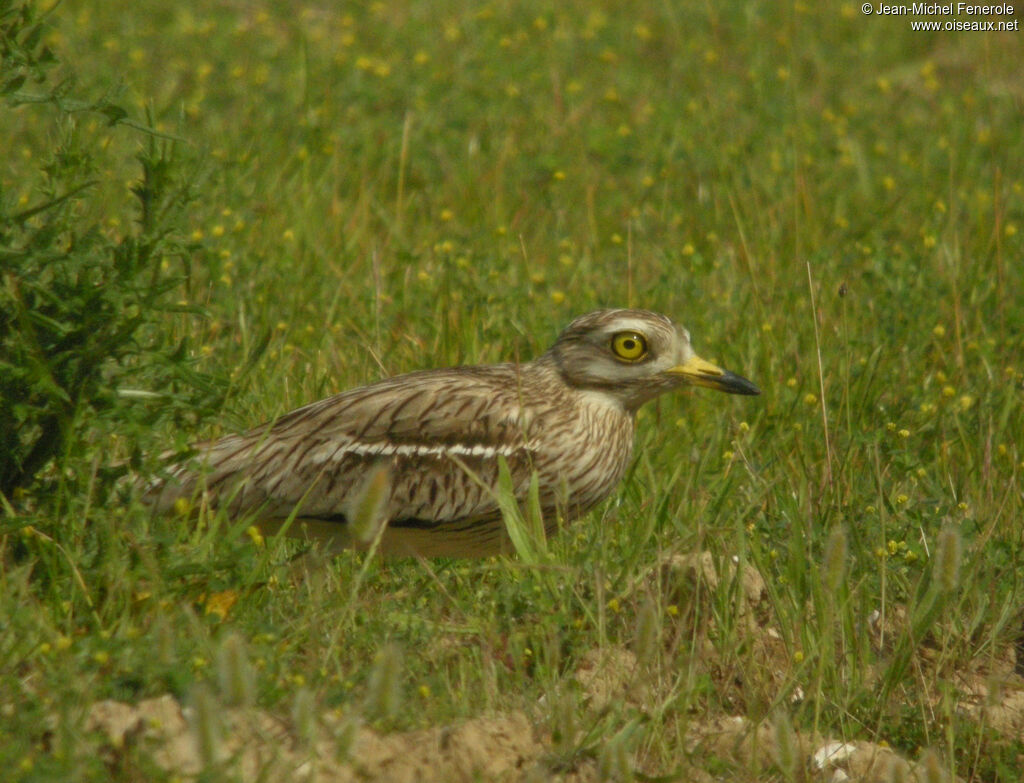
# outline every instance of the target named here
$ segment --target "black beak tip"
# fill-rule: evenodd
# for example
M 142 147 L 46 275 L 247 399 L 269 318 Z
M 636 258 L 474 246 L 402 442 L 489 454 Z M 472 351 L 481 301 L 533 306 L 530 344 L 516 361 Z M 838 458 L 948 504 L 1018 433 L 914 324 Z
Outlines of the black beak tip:
M 761 390 L 753 383 L 747 379 L 731 372 L 727 372 L 723 378 L 723 387 L 725 391 L 735 394 L 752 396 L 761 394 Z

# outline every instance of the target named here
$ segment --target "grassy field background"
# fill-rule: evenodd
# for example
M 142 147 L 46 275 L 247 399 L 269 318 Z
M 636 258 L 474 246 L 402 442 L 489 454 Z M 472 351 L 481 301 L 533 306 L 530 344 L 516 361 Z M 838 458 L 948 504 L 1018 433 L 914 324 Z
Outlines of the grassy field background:
M 186 342 L 197 371 L 227 373 L 232 394 L 204 423 L 108 433 L 55 472 L 67 477 L 260 422 L 335 391 L 408 370 L 536 356 L 574 316 L 601 306 L 639 306 L 667 313 L 689 328 L 698 352 L 755 381 L 762 397 L 736 399 L 701 391 L 666 398 L 640 412 L 636 462 L 616 497 L 551 543 L 552 562 L 368 562 L 360 555 L 290 561 L 296 545 L 249 535 L 246 522 L 152 518 L 124 488 L 98 505 L 81 482 L 47 480 L 6 500 L 0 551 L 0 760 L 8 780 L 189 779 L 159 762 L 155 743 L 89 730 L 92 705 L 109 698 L 130 704 L 167 694 L 186 706 L 207 779 L 260 779 L 212 749 L 233 731 L 226 707 L 278 720 L 286 735 L 262 744 L 310 763 L 359 769 L 360 729 L 386 739 L 493 715 L 525 714 L 541 750 L 518 770 L 466 772 L 484 779 L 798 780 L 808 775 L 797 744 L 818 737 L 886 745 L 938 780 L 1018 781 L 1024 753 L 1015 648 L 1021 633 L 1024 494 L 1024 79 L 1021 33 L 915 33 L 907 18 L 864 16 L 856 3 L 426 3 L 66 2 L 50 15 L 45 34 L 76 97 L 114 96 L 136 121 L 177 138 L 178 165 L 192 177 L 196 197 L 177 228 L 193 248 L 188 263 L 165 261 L 184 309 L 152 326 Z M 44 198 L 40 163 L 67 132 L 94 152 L 94 183 L 78 209 L 112 237 L 131 235 L 138 153 L 152 137 L 91 111 L 64 116 L 47 104 L 0 109 L 2 199 L 28 207 Z M 720 720 L 737 716 L 769 729 L 763 752 L 737 753 L 706 739 Z M 615 660 L 610 699 L 597 699 L 583 674 L 597 660 Z

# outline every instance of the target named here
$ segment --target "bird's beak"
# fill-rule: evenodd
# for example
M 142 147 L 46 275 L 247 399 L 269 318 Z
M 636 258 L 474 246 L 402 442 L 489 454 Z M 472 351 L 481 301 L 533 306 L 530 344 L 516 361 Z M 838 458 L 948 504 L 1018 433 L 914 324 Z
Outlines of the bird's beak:
M 760 395 L 760 389 L 750 381 L 738 375 L 723 369 L 712 363 L 693 355 L 683 363 L 670 368 L 664 372 L 669 375 L 679 377 L 694 385 L 704 386 L 721 391 L 734 394 L 751 395 Z

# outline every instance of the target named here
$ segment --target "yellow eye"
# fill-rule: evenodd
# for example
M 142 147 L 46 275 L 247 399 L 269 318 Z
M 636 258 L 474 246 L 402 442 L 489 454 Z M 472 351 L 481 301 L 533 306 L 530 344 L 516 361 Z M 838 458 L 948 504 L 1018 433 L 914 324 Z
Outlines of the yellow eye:
M 616 357 L 629 362 L 636 362 L 646 357 L 648 350 L 647 339 L 641 334 L 634 331 L 625 331 L 614 334 L 611 343 L 611 348 Z

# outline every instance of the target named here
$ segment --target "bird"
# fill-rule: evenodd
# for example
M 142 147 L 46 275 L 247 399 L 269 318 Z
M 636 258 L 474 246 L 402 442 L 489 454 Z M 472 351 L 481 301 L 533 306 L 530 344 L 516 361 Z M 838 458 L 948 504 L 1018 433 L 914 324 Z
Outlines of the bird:
M 415 371 L 355 388 L 299 408 L 252 429 L 195 445 L 193 460 L 173 465 L 147 487 L 143 500 L 158 511 L 195 507 L 200 501 L 235 518 L 251 516 L 265 533 L 280 530 L 326 543 L 332 550 L 373 547 L 384 555 L 400 557 L 486 557 L 515 551 L 502 514 L 499 486 L 503 472 L 516 502 L 525 503 L 533 487 L 547 536 L 586 513 L 612 493 L 631 464 L 638 408 L 659 395 L 693 385 L 739 395 L 760 394 L 753 382 L 696 356 L 687 330 L 664 315 L 643 309 L 599 309 L 573 319 L 547 351 L 530 361 Z M 374 521 L 367 536 L 363 519 L 369 513 Z

